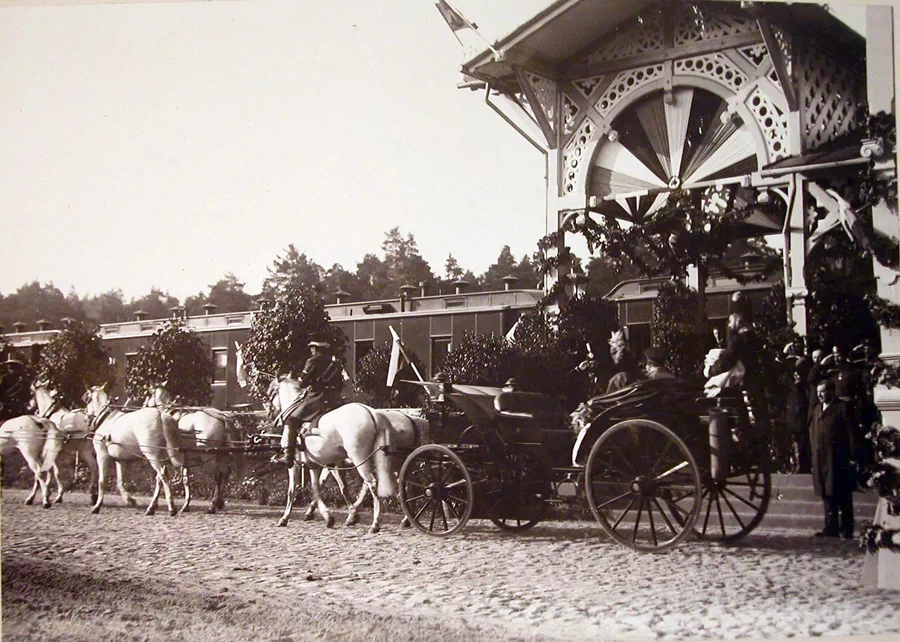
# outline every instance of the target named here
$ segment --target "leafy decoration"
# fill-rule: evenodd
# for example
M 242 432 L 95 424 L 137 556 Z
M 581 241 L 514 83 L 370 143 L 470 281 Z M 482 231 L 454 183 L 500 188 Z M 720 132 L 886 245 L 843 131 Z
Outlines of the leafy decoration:
M 106 383 L 115 384 L 115 369 L 109 362 L 109 355 L 96 328 L 87 325 L 79 321 L 70 321 L 50 342 L 43 347 L 37 367 L 37 377 L 48 384 L 50 388 L 56 391 L 56 398 L 64 406 L 70 408 L 79 406 L 87 387 Z

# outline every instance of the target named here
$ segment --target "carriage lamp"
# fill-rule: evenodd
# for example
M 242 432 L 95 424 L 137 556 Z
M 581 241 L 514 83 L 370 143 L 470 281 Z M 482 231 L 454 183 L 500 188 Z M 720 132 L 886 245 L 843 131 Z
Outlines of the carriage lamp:
M 448 400 L 446 399 L 452 391 L 452 383 L 447 375 L 440 371 L 432 380 L 439 385 L 439 391 L 437 401 L 442 403 Z

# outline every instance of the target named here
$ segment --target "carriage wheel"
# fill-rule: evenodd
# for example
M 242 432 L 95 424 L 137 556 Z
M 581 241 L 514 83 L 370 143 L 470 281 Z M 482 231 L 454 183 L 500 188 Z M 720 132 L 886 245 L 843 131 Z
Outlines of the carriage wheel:
M 700 539 L 721 542 L 734 542 L 744 537 L 757 527 L 766 513 L 771 495 L 771 474 L 754 467 L 748 472 L 729 477 L 725 482 L 717 482 L 708 476 L 704 481 L 701 496 L 701 508 L 699 516 L 694 526 L 694 531 Z
M 442 537 L 452 535 L 464 527 L 472 512 L 474 496 L 473 484 L 469 472 L 459 456 L 447 447 L 436 444 L 429 444 L 417 448 L 406 458 L 400 472 L 399 482 L 401 506 L 405 515 L 417 529 L 429 535 Z
M 689 535 L 700 510 L 700 481 L 697 464 L 684 442 L 671 430 L 653 421 L 636 419 L 619 422 L 605 431 L 595 443 L 589 455 L 585 474 L 586 492 L 591 509 L 604 532 L 618 542 L 636 550 L 661 551 L 672 547 Z
M 493 501 L 494 506 L 489 509 L 489 514 L 500 515 L 489 518 L 497 527 L 507 531 L 523 531 L 531 528 L 541 521 L 547 509 L 546 494 L 549 488 L 549 472 L 544 462 L 532 451 L 513 454 L 506 463 L 500 489 L 495 499 L 489 494 L 488 499 Z

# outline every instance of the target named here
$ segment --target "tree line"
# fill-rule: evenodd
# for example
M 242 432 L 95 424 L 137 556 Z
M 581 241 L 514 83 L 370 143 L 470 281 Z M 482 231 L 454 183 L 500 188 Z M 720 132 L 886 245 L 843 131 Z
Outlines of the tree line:
M 0 294 L 0 332 L 14 332 L 13 323 L 22 322 L 32 331 L 39 321 L 48 321 L 57 329 L 62 319 L 69 318 L 89 323 L 113 323 L 133 319 L 136 312 L 144 311 L 149 319 L 172 317 L 171 307 L 184 306 L 191 315 L 203 314 L 203 305 L 213 304 L 217 313 L 244 311 L 256 308 L 255 301 L 260 297 L 275 298 L 292 284 L 303 283 L 315 288 L 327 303 L 335 303 L 337 291 L 346 293 L 345 300 L 361 301 L 396 298 L 402 285 L 424 286 L 428 295 L 454 292 L 454 282 L 462 279 L 468 283 L 467 291 L 499 290 L 504 288 L 503 278 L 511 275 L 517 277 L 516 288 L 540 288 L 537 256 L 525 254 L 518 261 L 507 244 L 503 246 L 495 262 L 482 274 L 477 276 L 461 266 L 451 252 L 446 258 L 442 272 L 436 273 L 420 253 L 414 236 L 395 227 L 386 233 L 381 247 L 382 256 L 368 252 L 351 272 L 338 263 L 326 268 L 291 244 L 266 268 L 268 273 L 258 293 L 247 291 L 243 282 L 230 272 L 201 292 L 188 296 L 182 301 L 163 288 L 153 287 L 148 294 L 127 301 L 122 291 L 117 289 L 90 296 L 79 296 L 74 289 L 65 294 L 52 283 L 28 282 L 9 295 Z

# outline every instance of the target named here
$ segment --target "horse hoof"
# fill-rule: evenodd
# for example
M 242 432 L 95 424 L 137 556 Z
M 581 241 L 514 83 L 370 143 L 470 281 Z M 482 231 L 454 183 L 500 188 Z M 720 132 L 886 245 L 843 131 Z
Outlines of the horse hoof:
M 206 512 L 209 514 L 215 514 L 217 510 L 215 504 L 212 504 L 207 510 Z
M 284 519 L 280 519 L 277 524 L 280 527 L 286 527 L 288 522 Z
M 347 516 L 347 518 L 345 522 L 345 526 L 353 526 L 357 524 L 359 520 L 358 516 L 356 514 L 352 514 Z
M 137 506 L 137 502 L 134 498 L 130 497 L 128 497 L 126 501 L 127 505 L 130 507 L 135 507 Z
M 58 504 L 62 504 L 63 503 L 63 499 L 62 496 L 60 496 L 55 499 L 54 503 Z
M 333 516 L 329 514 L 326 518 L 325 522 L 326 528 L 333 528 L 334 524 L 334 520 Z
M 34 500 L 32 499 L 34 498 L 27 498 L 24 502 L 25 505 L 32 505 Z
M 306 513 L 304 516 L 304 521 L 313 521 L 314 517 L 314 513 Z
M 186 513 L 190 511 L 190 507 L 187 505 L 186 505 L 182 507 L 181 511 L 182 513 Z
M 175 517 L 179 514 L 177 510 L 173 508 L 174 509 L 170 509 L 169 514 L 171 517 Z
M 91 504 L 94 505 L 97 503 L 98 497 L 97 495 L 93 495 L 92 493 L 91 498 Z
M 404 528 L 409 528 L 411 527 L 411 523 L 408 519 L 404 517 L 401 521 L 401 527 Z
M 42 503 L 42 507 L 45 509 L 49 509 L 51 507 L 51 503 L 48 501 Z
M 91 511 L 91 514 L 99 514 L 100 510 L 100 507 L 98 506 L 94 506 Z
M 379 532 L 380 530 L 380 525 L 376 524 L 373 524 L 368 530 L 369 535 L 370 534 L 375 534 Z
M 225 508 L 225 500 L 220 498 L 214 503 L 215 508 L 221 510 Z
M 155 508 L 151 508 L 153 507 L 149 508 L 145 511 L 145 516 L 152 516 L 156 513 Z

